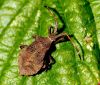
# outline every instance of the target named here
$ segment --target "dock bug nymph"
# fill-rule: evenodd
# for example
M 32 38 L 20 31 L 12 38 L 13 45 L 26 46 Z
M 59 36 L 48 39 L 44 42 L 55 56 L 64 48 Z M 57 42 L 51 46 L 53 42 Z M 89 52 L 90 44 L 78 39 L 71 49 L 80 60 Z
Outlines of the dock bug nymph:
M 44 69 L 44 70 L 52 63 L 52 59 L 50 55 L 46 55 L 46 54 L 50 49 L 53 43 L 54 45 L 56 42 L 63 41 L 65 37 L 71 41 L 70 37 L 68 37 L 70 36 L 66 34 L 68 33 L 63 32 L 59 34 L 57 33 L 58 25 L 57 20 L 56 22 L 56 17 L 54 17 L 55 19 L 55 26 L 53 30 L 52 31 L 52 27 L 51 26 L 48 30 L 49 36 L 47 37 L 43 37 L 36 35 L 32 37 L 35 38 L 35 41 L 31 43 L 33 44 L 27 45 L 21 45 L 20 48 L 21 48 L 18 61 L 19 71 L 20 75 L 34 75 L 38 73 L 40 71 Z M 54 15 L 49 8 L 49 7 L 46 6 L 46 7 L 52 15 Z M 46 61 L 47 58 L 45 57 L 48 57 L 48 63 L 47 60 Z M 75 48 L 76 48 L 72 42 L 71 42 Z

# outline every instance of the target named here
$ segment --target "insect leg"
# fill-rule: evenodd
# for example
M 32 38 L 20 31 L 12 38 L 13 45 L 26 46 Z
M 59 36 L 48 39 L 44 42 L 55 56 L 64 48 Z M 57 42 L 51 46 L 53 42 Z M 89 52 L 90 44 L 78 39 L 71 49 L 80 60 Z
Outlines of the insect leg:
M 38 35 L 34 35 L 31 37 L 36 39 L 35 40 L 39 37 Z
M 52 28 L 54 27 L 50 26 L 48 29 L 48 34 L 50 35 L 52 32 Z
M 54 58 L 51 56 L 49 56 L 49 65 L 56 63 L 55 62 Z
M 22 49 L 28 46 L 26 45 L 21 45 L 20 48 Z

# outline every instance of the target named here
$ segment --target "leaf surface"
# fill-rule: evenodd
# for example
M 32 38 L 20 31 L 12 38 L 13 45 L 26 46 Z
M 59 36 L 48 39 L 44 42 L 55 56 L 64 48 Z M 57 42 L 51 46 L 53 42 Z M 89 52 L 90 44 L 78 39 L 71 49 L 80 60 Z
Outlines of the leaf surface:
M 0 85 L 97 85 L 100 79 L 100 28 L 100 1 L 98 0 L 51 0 L 0 0 Z M 79 50 L 79 52 L 84 59 L 85 60 L 80 60 L 79 56 L 77 54 L 76 48 L 74 48 L 70 41 L 60 43 L 56 44 L 56 50 L 51 54 L 55 60 L 56 62 L 52 67 L 50 70 L 42 72 L 41 74 L 34 76 L 20 76 L 18 70 L 18 57 L 20 49 L 19 46 L 22 44 L 27 44 L 27 45 L 31 44 L 33 40 L 31 36 L 36 34 L 42 36 L 47 37 L 48 35 L 48 28 L 50 25 L 54 26 L 54 17 L 48 12 L 46 8 L 44 8 L 45 5 L 49 6 L 55 10 L 54 13 L 57 18 L 59 29 L 58 27 L 59 33 L 63 31 L 70 35 L 75 35 L 71 38 L 73 42 L 76 45 Z

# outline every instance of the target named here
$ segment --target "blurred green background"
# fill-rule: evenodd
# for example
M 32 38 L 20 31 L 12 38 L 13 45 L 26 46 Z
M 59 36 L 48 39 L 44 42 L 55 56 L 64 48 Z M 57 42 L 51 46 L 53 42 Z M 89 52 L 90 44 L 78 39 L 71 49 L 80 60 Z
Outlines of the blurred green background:
M 100 0 L 0 0 L 0 85 L 97 85 L 100 79 Z M 52 67 L 51 69 L 46 72 L 45 71 L 38 75 L 34 76 L 20 76 L 18 72 L 18 57 L 20 48 L 18 47 L 22 44 L 26 44 L 29 45 L 33 40 L 31 36 L 35 34 L 46 37 L 48 36 L 48 28 L 50 25 L 54 26 L 54 18 L 50 14 L 44 7 L 44 5 L 51 7 L 55 10 L 56 10 L 55 15 L 58 19 L 59 32 L 63 31 L 69 34 L 74 35 L 74 37 L 72 37 L 73 43 L 79 48 L 81 56 L 84 57 L 84 60 L 80 60 L 75 49 L 70 42 L 71 41 L 59 43 L 56 46 L 56 50 L 51 54 L 55 60 L 56 62 Z

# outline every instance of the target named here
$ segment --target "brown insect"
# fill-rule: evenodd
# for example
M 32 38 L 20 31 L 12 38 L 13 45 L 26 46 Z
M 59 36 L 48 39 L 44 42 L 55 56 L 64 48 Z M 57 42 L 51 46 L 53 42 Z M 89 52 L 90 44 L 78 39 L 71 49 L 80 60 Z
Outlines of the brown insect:
M 70 40 L 71 40 L 69 36 L 65 33 L 64 32 L 59 34 L 57 32 L 58 25 L 57 21 L 55 21 L 55 26 L 53 31 L 52 32 L 52 28 L 51 26 L 48 30 L 49 36 L 47 37 L 43 37 L 36 35 L 32 37 L 36 39 L 35 40 L 34 43 L 33 41 L 31 45 L 21 45 L 20 48 L 21 48 L 18 61 L 19 69 L 20 76 L 21 75 L 32 75 L 36 74 L 44 69 L 45 71 L 48 67 L 53 61 L 52 57 L 49 55 L 47 55 L 47 54 L 52 46 L 52 44 L 55 44 L 60 41 L 63 41 L 65 37 Z M 51 12 L 52 15 L 52 13 L 49 9 L 49 7 L 45 7 Z M 54 19 L 56 20 L 56 18 Z

